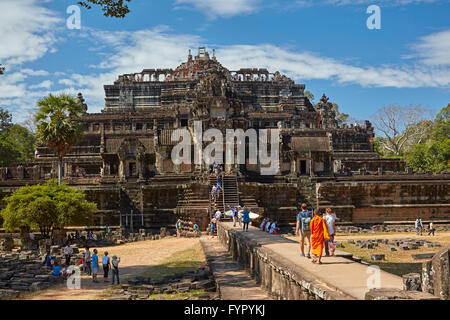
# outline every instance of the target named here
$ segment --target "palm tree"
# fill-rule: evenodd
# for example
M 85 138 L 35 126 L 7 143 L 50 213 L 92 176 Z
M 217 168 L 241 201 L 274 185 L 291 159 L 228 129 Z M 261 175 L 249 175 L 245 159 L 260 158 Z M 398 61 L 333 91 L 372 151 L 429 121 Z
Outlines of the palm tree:
M 48 96 L 38 101 L 37 105 L 39 109 L 35 117 L 37 128 L 37 138 L 39 142 L 46 145 L 55 153 L 58 158 L 58 183 L 61 184 L 62 166 L 63 157 L 70 151 L 71 147 L 81 141 L 84 129 L 80 119 L 85 110 L 81 100 L 68 94 L 61 94 L 57 96 L 50 94 Z

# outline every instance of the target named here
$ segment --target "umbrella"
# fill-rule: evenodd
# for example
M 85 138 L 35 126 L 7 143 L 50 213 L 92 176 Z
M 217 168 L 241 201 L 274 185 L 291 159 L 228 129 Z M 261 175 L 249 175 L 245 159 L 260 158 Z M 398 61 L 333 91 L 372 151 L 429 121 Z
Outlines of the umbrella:
M 228 216 L 232 216 L 233 215 L 233 211 L 231 210 L 229 210 L 225 212 L 224 215 Z
M 253 212 L 250 212 L 249 215 L 250 219 L 257 219 L 259 216 L 260 215 Z M 240 218 L 244 215 L 242 214 L 243 210 L 240 210 L 239 213 L 238 212 Z

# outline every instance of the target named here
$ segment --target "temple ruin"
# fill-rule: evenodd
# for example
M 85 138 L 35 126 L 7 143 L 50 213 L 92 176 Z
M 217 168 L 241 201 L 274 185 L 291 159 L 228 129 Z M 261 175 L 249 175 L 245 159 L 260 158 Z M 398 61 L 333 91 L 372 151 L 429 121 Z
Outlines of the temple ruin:
M 243 69 L 232 71 L 223 66 L 202 47 L 194 57 L 190 51 L 187 60 L 174 69 L 145 69 L 138 73 L 120 75 L 114 83 L 105 85 L 105 107 L 100 113 L 85 113 L 82 118 L 85 128 L 84 138 L 64 159 L 63 182 L 86 191 L 88 199 L 96 202 L 99 208 L 95 220 L 97 225 L 119 225 L 133 229 L 172 227 L 178 217 L 198 223 L 202 228 L 206 228 L 213 208 L 209 196 L 212 184 L 217 180 L 209 175 L 209 166 L 205 164 L 173 164 L 170 153 L 176 143 L 171 138 L 173 131 L 182 127 L 192 131 L 194 121 L 201 121 L 203 129 L 216 128 L 225 133 L 225 129 L 280 129 L 280 165 L 277 174 L 269 176 L 259 175 L 260 164 L 225 164 L 224 188 L 216 204 L 221 211 L 232 205 L 246 205 L 253 211 L 279 220 L 281 226 L 293 225 L 299 203 L 306 202 L 311 206 L 331 207 L 336 214 L 339 222 L 376 224 L 388 221 L 413 221 L 417 218 L 436 221 L 450 219 L 450 174 L 412 173 L 401 160 L 393 159 L 381 159 L 373 149 L 374 129 L 369 121 L 355 125 L 339 124 L 333 105 L 324 94 L 317 105 L 313 106 L 304 93 L 306 87 L 277 72 L 273 73 L 265 69 Z M 38 146 L 34 162 L 13 165 L 7 168 L 0 168 L 0 199 L 23 185 L 40 183 L 57 176 L 57 157 L 45 146 Z

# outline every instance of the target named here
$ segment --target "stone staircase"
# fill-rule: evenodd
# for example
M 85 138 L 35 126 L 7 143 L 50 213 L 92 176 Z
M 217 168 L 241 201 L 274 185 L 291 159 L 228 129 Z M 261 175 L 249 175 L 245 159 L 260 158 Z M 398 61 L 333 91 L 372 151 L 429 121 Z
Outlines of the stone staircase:
M 222 189 L 216 198 L 216 201 L 211 200 L 211 209 L 213 212 L 217 210 L 223 212 L 227 211 L 229 206 L 233 207 L 238 206 L 240 202 L 239 200 L 239 196 L 237 178 L 235 174 L 225 175 L 225 173 L 222 177 Z M 209 181 L 209 189 L 211 190 L 213 186 L 217 184 L 217 178 L 214 174 L 214 176 L 210 176 Z

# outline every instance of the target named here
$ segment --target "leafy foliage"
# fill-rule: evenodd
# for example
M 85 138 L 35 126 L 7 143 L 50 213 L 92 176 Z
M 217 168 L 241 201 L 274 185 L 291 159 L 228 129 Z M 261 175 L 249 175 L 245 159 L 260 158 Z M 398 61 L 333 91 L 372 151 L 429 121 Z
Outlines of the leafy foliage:
M 104 16 L 109 17 L 120 18 L 124 18 L 130 11 L 128 7 L 124 2 L 129 2 L 132 0 L 85 0 L 77 2 L 79 5 L 86 8 L 88 10 L 92 8 L 91 4 L 101 6 Z
M 33 229 L 39 229 L 44 235 L 48 236 L 53 229 L 76 225 L 91 225 L 93 220 L 93 215 L 97 208 L 96 204 L 86 201 L 84 193 L 81 191 L 70 187 L 65 184 L 58 185 L 56 180 L 52 179 L 42 185 L 25 186 L 19 189 L 9 196 L 4 199 L 6 206 L 0 213 L 4 221 L 2 226 L 10 232 L 17 228 L 26 227 Z
M 2 75 L 4 73 L 5 69 L 5 67 L 0 64 L 0 75 Z
M 421 144 L 418 144 L 412 147 L 411 151 L 405 154 L 404 158 L 407 165 L 415 171 L 424 172 L 431 172 L 435 173 L 446 172 L 450 172 L 450 104 L 449 104 L 441 110 L 432 123 L 427 131 L 426 139 L 423 140 Z
M 80 119 L 85 110 L 83 104 L 79 99 L 66 94 L 61 94 L 57 97 L 49 93 L 49 96 L 38 101 L 39 110 L 35 118 L 37 126 L 37 138 L 39 142 L 45 144 L 58 156 L 59 162 L 59 173 L 61 169 L 62 158 L 70 151 L 71 147 L 81 141 L 83 133 L 83 126 Z
M 12 117 L 7 110 L 0 109 L 0 166 L 8 166 L 12 163 L 17 162 L 25 162 L 29 161 L 33 158 L 35 147 L 35 138 L 31 132 L 22 126 L 17 124 L 12 124 Z

